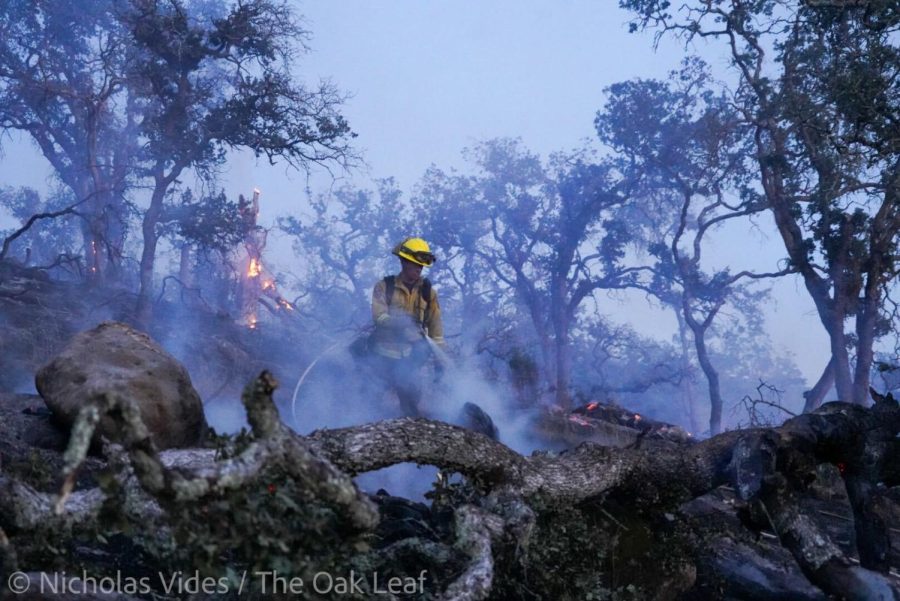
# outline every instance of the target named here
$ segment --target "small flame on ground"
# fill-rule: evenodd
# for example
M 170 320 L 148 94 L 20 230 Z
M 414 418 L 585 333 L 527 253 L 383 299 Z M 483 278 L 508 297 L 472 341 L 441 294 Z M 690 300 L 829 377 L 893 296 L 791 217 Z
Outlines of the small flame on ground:
M 592 411 L 598 407 L 599 403 L 595 401 L 590 403 L 589 403 L 586 408 L 588 411 Z
M 640 421 L 642 419 L 641 415 L 637 414 L 634 415 L 634 420 L 636 421 Z

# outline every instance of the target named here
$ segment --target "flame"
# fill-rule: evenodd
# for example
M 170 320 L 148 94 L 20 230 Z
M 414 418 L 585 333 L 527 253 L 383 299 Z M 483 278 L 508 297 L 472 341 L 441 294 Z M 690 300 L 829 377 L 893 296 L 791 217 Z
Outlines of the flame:
M 279 299 L 278 301 L 278 305 L 290 311 L 291 311 L 295 310 L 291 303 L 283 299 Z
M 255 315 L 248 317 L 248 325 L 250 329 L 255 329 L 257 324 L 257 317 Z
M 262 287 L 263 290 L 267 290 L 271 288 L 274 288 L 274 284 L 273 280 L 267 280 L 263 282 Z
M 595 401 L 588 404 L 586 408 L 588 411 L 592 411 L 598 407 L 599 403 Z
M 634 419 L 636 422 L 641 420 L 642 419 L 641 415 L 637 414 L 635 414 L 634 417 Z
M 248 270 L 248 277 L 252 278 L 260 276 L 261 272 L 259 260 L 255 258 L 251 258 Z

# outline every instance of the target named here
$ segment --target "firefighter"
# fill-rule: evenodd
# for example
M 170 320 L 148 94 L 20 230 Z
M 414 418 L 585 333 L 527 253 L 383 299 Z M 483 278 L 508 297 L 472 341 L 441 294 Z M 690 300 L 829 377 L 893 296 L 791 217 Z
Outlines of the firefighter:
M 421 391 L 422 368 L 432 354 L 428 339 L 434 344 L 443 347 L 444 343 L 440 308 L 436 292 L 427 278 L 422 277 L 423 268 L 432 265 L 435 259 L 427 242 L 421 238 L 410 237 L 397 244 L 391 252 L 400 259 L 400 274 L 385 277 L 374 285 L 372 296 L 372 312 L 375 325 L 372 348 L 373 358 L 377 368 L 389 388 L 397 394 L 402 411 L 409 416 L 418 416 Z

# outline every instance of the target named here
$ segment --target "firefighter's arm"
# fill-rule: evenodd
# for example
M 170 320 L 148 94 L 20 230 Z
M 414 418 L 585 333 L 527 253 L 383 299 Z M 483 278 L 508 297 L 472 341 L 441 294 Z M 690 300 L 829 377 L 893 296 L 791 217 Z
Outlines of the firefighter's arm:
M 373 288 L 372 299 L 372 313 L 374 322 L 377 327 L 385 327 L 390 321 L 390 316 L 389 307 L 386 296 L 386 285 L 384 280 L 380 280 Z
M 432 296 L 427 308 L 425 323 L 429 337 L 438 345 L 445 345 L 441 312 L 437 293 L 433 288 L 431 292 Z

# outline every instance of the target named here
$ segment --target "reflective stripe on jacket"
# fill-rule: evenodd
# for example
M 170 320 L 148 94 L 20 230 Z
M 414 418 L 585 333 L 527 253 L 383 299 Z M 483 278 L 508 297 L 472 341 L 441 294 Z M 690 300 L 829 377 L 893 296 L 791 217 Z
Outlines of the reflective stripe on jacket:
M 435 289 L 431 288 L 431 298 L 427 303 L 421 297 L 421 288 L 425 278 L 419 278 L 415 284 L 410 288 L 403 283 L 398 275 L 395 279 L 391 302 L 388 304 L 386 297 L 387 287 L 384 279 L 378 281 L 374 287 L 372 295 L 372 314 L 376 326 L 374 350 L 380 355 L 393 358 L 407 358 L 413 351 L 415 343 L 422 342 L 423 326 L 432 340 L 438 344 L 444 344 L 440 307 Z M 424 348 L 419 352 L 427 352 Z

